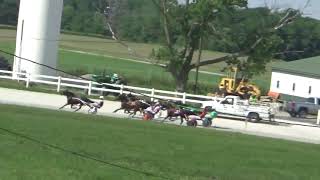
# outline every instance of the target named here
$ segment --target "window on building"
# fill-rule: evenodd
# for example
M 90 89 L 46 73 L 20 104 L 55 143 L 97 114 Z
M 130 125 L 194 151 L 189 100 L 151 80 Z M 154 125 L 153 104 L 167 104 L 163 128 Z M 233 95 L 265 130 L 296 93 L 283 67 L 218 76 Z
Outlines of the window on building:
M 312 86 L 309 86 L 309 91 L 308 89 L 309 96 L 312 92 Z
M 281 87 L 280 86 L 280 81 L 277 81 L 277 88 Z
M 296 86 L 295 82 L 294 84 L 293 82 L 292 91 L 295 91 Z

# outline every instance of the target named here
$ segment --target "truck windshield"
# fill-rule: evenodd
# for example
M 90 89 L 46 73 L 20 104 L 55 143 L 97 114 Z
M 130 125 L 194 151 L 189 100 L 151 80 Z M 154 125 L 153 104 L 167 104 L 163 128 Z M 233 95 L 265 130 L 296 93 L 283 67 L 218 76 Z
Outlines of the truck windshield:
M 314 98 L 308 98 L 307 101 L 309 103 L 313 103 L 314 104 L 315 103 Z
M 234 100 L 230 98 L 229 98 L 225 99 L 225 100 L 221 102 L 221 104 L 225 104 L 232 105 L 234 104 Z

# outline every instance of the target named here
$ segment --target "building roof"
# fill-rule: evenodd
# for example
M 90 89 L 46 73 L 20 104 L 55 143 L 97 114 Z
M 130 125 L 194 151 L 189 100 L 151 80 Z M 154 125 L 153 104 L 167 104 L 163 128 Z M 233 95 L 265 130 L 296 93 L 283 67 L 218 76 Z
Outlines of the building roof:
M 315 57 L 304 59 L 288 62 L 273 63 L 272 70 L 274 72 L 281 72 L 294 75 L 298 75 L 303 76 L 315 78 L 320 78 L 320 56 L 316 56 L 318 57 Z

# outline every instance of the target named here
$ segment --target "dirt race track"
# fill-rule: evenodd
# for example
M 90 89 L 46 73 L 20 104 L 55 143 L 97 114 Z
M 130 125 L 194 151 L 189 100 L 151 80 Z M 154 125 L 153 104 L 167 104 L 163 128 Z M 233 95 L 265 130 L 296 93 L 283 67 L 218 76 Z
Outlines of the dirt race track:
M 303 142 L 320 144 L 320 127 L 307 122 L 303 123 L 298 120 L 293 121 L 291 120 L 276 119 L 276 122 L 272 123 L 267 122 L 257 123 L 245 123 L 244 121 L 231 119 L 218 118 L 213 121 L 213 126 L 208 128 L 219 130 L 235 132 L 260 136 L 276 138 L 297 141 Z M 54 109 L 56 110 L 66 103 L 66 97 L 59 95 L 41 93 L 35 92 L 16 90 L 12 89 L 0 88 L 0 104 L 9 104 L 43 108 Z M 106 101 L 103 107 L 98 111 L 98 115 L 124 118 L 128 118 L 128 115 L 123 113 L 123 111 L 119 111 L 118 113 L 111 113 L 116 109 L 120 107 L 120 102 Z M 155 121 L 162 121 L 166 113 L 167 112 L 162 112 L 160 117 L 156 117 Z M 170 122 L 165 122 L 167 123 L 179 126 L 180 120 Z M 88 107 L 83 107 L 80 113 L 87 113 Z M 71 112 L 70 105 L 63 109 Z M 132 120 L 137 120 L 141 119 L 141 115 L 136 115 L 138 116 Z M 1 110 L 0 112 L 0 120 L 1 118 Z

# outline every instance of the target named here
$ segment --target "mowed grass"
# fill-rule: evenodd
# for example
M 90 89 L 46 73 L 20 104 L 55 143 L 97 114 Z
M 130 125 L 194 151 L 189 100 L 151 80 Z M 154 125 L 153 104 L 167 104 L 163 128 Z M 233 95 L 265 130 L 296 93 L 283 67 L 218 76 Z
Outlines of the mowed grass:
M 161 67 L 149 64 L 145 64 L 122 60 L 115 58 L 109 58 L 101 56 L 89 55 L 70 52 L 61 50 L 59 54 L 59 67 L 69 72 L 74 70 L 75 68 L 82 69 L 89 72 L 102 72 L 104 69 L 107 72 L 115 72 L 122 75 L 128 80 L 127 84 L 151 88 L 173 90 L 175 89 L 175 83 L 170 73 L 166 71 Z M 205 90 L 212 89 L 219 80 L 219 76 L 204 74 L 200 74 L 200 83 Z M 189 84 L 189 91 L 191 91 L 194 80 L 195 73 L 191 72 L 189 76 L 190 79 Z
M 1 149 L 0 164 L 0 177 L 7 180 L 16 179 L 32 180 L 37 179 L 57 180 L 64 179 L 72 180 L 103 179 L 125 179 L 136 180 L 162 179 L 161 177 L 177 180 L 181 179 L 186 180 L 196 179 L 243 180 L 268 180 L 272 179 L 291 180 L 316 180 L 320 179 L 319 162 L 320 145 L 299 143 L 225 132 L 213 130 L 182 127 L 150 122 L 128 120 L 63 112 L 23 107 L 0 105 L 1 110 L 0 115 L 0 145 Z M 42 143 L 50 144 L 104 161 L 108 164 L 82 158 L 70 153 L 65 152 L 36 143 L 23 138 L 11 135 L 2 129 L 13 131 L 38 140 Z M 142 172 L 149 173 L 148 177 Z
M 136 59 L 143 61 L 151 55 L 152 49 L 156 49 L 161 46 L 158 44 L 151 44 L 130 42 L 122 41 L 126 44 L 133 50 L 129 52 L 128 48 L 115 41 L 111 39 L 105 38 L 94 37 L 75 35 L 65 34 L 61 34 L 59 47 L 63 49 L 69 49 L 95 53 L 103 55 L 109 55 L 117 57 L 125 58 Z M 16 31 L 8 29 L 0 29 L 0 41 L 15 41 Z M 204 50 L 202 53 L 202 57 L 205 59 L 216 57 L 219 57 L 225 55 L 225 53 Z M 206 68 L 210 71 L 214 71 L 221 67 L 221 66 L 225 64 L 220 64 L 216 65 Z M 194 56 L 194 61 L 198 57 L 196 52 Z

